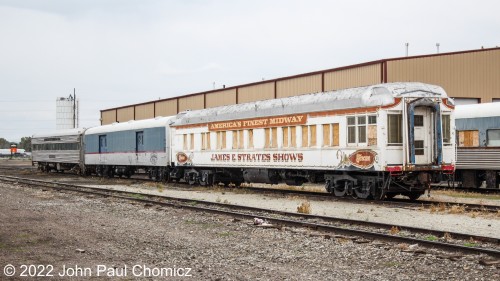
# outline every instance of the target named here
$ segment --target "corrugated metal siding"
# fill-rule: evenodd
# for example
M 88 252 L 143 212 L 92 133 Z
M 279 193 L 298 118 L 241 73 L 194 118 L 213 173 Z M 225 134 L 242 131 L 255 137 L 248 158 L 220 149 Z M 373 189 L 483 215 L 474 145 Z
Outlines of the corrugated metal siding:
M 208 108 L 226 105 L 236 104 L 236 89 L 230 89 L 228 90 L 224 90 L 207 94 L 206 95 L 206 108 Z
M 153 118 L 155 117 L 155 112 L 154 114 L 155 108 L 155 107 L 154 103 L 150 103 L 146 104 L 140 105 L 135 106 L 135 120 L 139 120 Z
M 418 58 L 397 60 L 387 62 L 387 70 L 388 82 L 400 82 L 415 81 L 440 85 L 446 90 L 449 96 L 454 97 L 473 97 L 481 98 L 481 102 L 490 102 L 492 98 L 500 96 L 500 67 L 500 49 L 487 51 Z
M 200 94 L 202 95 L 188 96 L 190 97 L 179 98 L 179 112 L 185 111 L 186 110 L 190 110 L 203 109 L 204 107 L 204 94 Z
M 111 124 L 115 122 L 116 122 L 116 110 L 110 110 L 106 111 L 102 111 L 101 114 L 102 114 L 101 117 L 102 118 L 101 123 L 102 125 Z
M 381 83 L 381 76 L 382 68 L 380 63 L 370 65 L 336 71 L 328 72 L 324 74 L 324 90 L 327 91 L 335 90 L 344 89 L 355 87 L 366 86 Z
M 169 100 L 157 102 L 156 103 L 155 108 L 156 106 L 155 112 L 156 110 L 155 115 L 158 116 L 164 116 L 164 117 L 168 116 L 172 116 L 177 114 L 177 99 L 172 99 L 174 100 Z
M 273 82 L 269 82 L 267 83 L 259 84 L 250 86 L 242 87 L 238 89 L 238 103 L 244 103 L 256 101 L 261 100 L 273 99 L 274 95 L 275 83 Z
M 500 170 L 500 148 L 491 149 L 481 148 L 470 149 L 466 148 L 457 148 L 457 158 L 456 169 L 471 169 L 478 170 L 476 169 L 495 170 Z
M 299 95 L 304 94 L 321 92 L 322 88 L 322 81 L 321 74 L 312 75 L 303 77 L 291 78 L 292 79 L 282 80 L 277 82 L 277 90 L 276 97 L 280 98 Z
M 129 107 L 117 109 L 117 121 L 120 122 L 125 122 L 130 120 L 134 120 L 134 106 L 130 106 L 132 107 Z

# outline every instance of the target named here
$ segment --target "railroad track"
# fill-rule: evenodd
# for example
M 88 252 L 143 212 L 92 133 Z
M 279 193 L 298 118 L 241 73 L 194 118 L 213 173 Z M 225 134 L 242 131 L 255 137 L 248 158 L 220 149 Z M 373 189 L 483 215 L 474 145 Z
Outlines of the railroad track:
M 404 208 L 415 209 L 424 207 L 429 208 L 433 207 L 449 209 L 454 208 L 469 212 L 491 212 L 495 213 L 500 212 L 500 205 L 494 205 L 477 204 L 463 203 L 433 201 L 422 199 L 415 201 L 410 201 L 406 199 L 393 198 L 381 201 L 375 200 L 360 200 L 350 197 L 336 197 L 328 193 L 324 192 L 305 191 L 301 190 L 268 188 L 260 187 L 245 186 L 242 189 L 257 193 L 267 193 L 276 194 L 284 196 L 291 195 L 305 196 L 311 198 L 341 202 L 348 202 L 356 204 L 366 204 L 367 202 L 371 204 L 384 206 Z M 129 179 L 121 178 L 125 180 L 141 181 L 150 182 L 146 175 L 139 174 Z M 65 176 L 79 176 L 71 173 L 66 173 Z M 10 167 L 6 167 L 10 170 L 16 170 L 16 168 Z M 182 182 L 181 184 L 176 186 L 182 188 Z M 210 189 L 210 187 L 196 187 Z M 0 166 L 0 170 L 5 167 Z
M 339 235 L 347 235 L 360 237 L 364 239 L 381 240 L 400 243 L 417 244 L 429 248 L 438 248 L 446 251 L 473 254 L 484 254 L 496 258 L 500 258 L 500 240 L 496 238 L 440 231 L 411 227 L 354 220 L 295 213 L 220 203 L 189 199 L 185 199 L 166 196 L 160 196 L 134 192 L 111 190 L 103 188 L 90 187 L 9 176 L 0 176 L 0 181 L 45 187 L 53 189 L 95 195 L 139 202 L 150 205 L 156 205 L 182 208 L 211 213 L 228 215 L 237 218 L 251 220 L 258 218 L 269 222 L 277 226 L 305 227 Z M 448 242 L 428 240 L 421 238 L 429 235 L 436 237 L 447 237 Z M 465 241 L 472 240 L 482 242 L 481 247 L 476 246 L 464 245 Z M 397 233 L 389 234 L 394 229 L 398 229 Z

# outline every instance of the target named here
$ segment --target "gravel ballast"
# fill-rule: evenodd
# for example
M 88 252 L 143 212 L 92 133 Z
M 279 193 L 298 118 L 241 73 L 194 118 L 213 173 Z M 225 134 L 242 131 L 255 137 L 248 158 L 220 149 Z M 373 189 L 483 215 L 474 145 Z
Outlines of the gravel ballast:
M 116 273 L 126 272 L 129 279 L 134 279 L 132 267 L 163 268 L 190 269 L 190 276 L 170 278 L 157 276 L 151 279 L 234 280 L 460 280 L 498 280 L 500 276 L 497 267 L 480 265 L 478 256 L 466 256 L 452 260 L 436 254 L 418 254 L 402 251 L 400 245 L 375 241 L 361 244 L 354 243 L 349 239 L 331 237 L 327 239 L 309 230 L 288 228 L 279 229 L 256 227 L 249 221 L 239 221 L 230 217 L 172 208 L 160 208 L 96 197 L 49 191 L 2 183 L 0 189 L 0 265 L 13 264 L 19 272 L 21 265 L 50 265 L 54 267 L 53 274 L 60 274 L 64 266 L 90 268 L 93 275 L 84 278 L 96 278 L 98 264 L 104 266 Z

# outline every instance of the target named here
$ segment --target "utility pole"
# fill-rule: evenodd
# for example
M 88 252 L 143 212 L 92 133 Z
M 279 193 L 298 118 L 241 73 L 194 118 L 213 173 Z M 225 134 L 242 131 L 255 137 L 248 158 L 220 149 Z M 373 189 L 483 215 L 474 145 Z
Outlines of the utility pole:
M 74 88 L 73 103 L 73 128 L 76 128 L 76 88 Z

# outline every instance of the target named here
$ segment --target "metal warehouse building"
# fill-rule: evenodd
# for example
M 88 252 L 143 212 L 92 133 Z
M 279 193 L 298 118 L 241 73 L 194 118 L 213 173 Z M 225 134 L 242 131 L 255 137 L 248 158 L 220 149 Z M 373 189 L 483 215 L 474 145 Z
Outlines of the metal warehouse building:
M 244 103 L 253 101 L 278 98 L 318 92 L 336 90 L 389 82 L 421 82 L 439 85 L 443 87 L 451 97 L 456 98 L 456 104 L 493 102 L 500 101 L 500 48 L 492 48 L 430 55 L 385 59 L 337 68 L 268 80 L 226 88 L 197 93 L 171 98 L 108 109 L 101 110 L 101 125 L 132 120 L 146 119 L 161 116 L 170 116 L 189 109 L 194 110 L 232 104 Z

